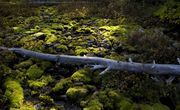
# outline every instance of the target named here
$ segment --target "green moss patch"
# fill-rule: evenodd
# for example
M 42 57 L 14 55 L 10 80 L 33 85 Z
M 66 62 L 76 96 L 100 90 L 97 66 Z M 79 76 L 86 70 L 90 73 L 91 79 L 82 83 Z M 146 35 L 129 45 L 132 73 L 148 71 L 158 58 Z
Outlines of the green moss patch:
M 5 94 L 5 95 L 8 99 L 10 103 L 10 106 L 15 108 L 19 108 L 23 103 L 24 97 L 23 89 L 18 81 L 13 80 L 9 79 L 5 82 L 5 84 L 4 85 L 6 89 Z
M 34 88 L 41 88 L 45 86 L 46 86 L 53 81 L 52 77 L 49 75 L 47 76 L 43 76 L 39 79 L 35 80 L 30 80 L 28 81 L 29 85 L 29 87 Z
M 73 81 L 78 82 L 82 82 L 87 83 L 91 81 L 92 80 L 90 76 L 91 76 L 91 73 L 89 69 L 81 69 L 83 70 L 79 70 L 74 73 L 71 77 Z
M 60 94 L 65 93 L 67 89 L 73 85 L 73 84 L 70 78 L 65 78 L 67 79 L 61 79 L 55 86 L 52 90 L 52 92 L 59 93 Z
M 88 89 L 84 87 L 70 87 L 66 92 L 67 97 L 72 101 L 76 101 L 77 104 L 82 98 L 86 98 L 84 97 L 88 95 Z
M 36 79 L 41 77 L 41 75 L 45 72 L 35 64 L 36 65 L 33 65 L 28 69 L 26 73 L 29 78 L 32 79 Z

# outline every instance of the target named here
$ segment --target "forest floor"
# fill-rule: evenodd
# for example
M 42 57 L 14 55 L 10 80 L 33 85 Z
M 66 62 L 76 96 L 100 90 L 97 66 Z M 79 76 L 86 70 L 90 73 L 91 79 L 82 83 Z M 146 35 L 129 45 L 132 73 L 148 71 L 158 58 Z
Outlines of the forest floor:
M 112 71 L 102 76 L 98 75 L 101 70 L 95 71 L 91 71 L 89 68 L 82 65 L 64 65 L 59 62 L 51 62 L 23 56 L 5 50 L 0 52 L 0 109 L 4 110 L 8 109 L 13 110 L 79 110 L 83 109 L 86 110 L 169 110 L 180 110 L 180 78 L 176 77 L 172 84 L 168 85 L 161 80 L 159 81 L 152 80 L 153 75 L 145 74 L 131 73 L 120 71 Z M 0 42 L 0 46 L 9 47 L 18 47 L 39 52 L 54 54 L 63 54 L 81 56 L 94 56 L 112 59 L 122 61 L 128 61 L 128 58 L 132 58 L 135 62 L 150 63 L 154 60 L 158 63 L 169 64 L 179 64 L 176 60 L 180 55 L 180 41 L 165 34 L 163 27 L 144 28 L 136 22 L 128 22 L 127 18 L 123 17 L 116 18 L 112 18 L 92 16 L 87 16 L 89 10 L 84 7 L 68 12 L 59 12 L 58 8 L 53 6 L 42 6 L 40 7 L 34 7 L 32 12 L 24 12 L 24 10 L 19 11 L 23 13 L 18 13 L 9 15 L 5 13 L 1 18 Z M 164 79 L 169 76 L 163 76 Z

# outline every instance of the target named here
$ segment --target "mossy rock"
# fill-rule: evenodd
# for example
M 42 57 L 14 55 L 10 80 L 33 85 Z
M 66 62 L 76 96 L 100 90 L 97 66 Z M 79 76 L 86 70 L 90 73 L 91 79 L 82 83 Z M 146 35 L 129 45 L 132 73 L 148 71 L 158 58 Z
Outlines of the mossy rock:
M 85 87 L 80 87 L 76 86 L 78 87 L 70 87 L 66 92 L 67 97 L 72 101 L 76 101 L 77 104 L 81 99 L 86 97 L 88 94 L 88 89 Z
M 93 99 L 95 100 L 91 100 L 90 103 L 89 101 L 87 106 L 82 109 L 84 110 L 103 110 L 103 104 L 98 101 L 100 100 L 96 99 Z
M 170 110 L 167 106 L 159 103 L 155 103 L 157 104 L 153 104 L 152 107 L 156 110 Z
M 30 60 L 25 60 L 27 61 L 20 62 L 19 64 L 15 65 L 15 68 L 28 68 L 29 67 L 34 63 Z
M 46 86 L 53 81 L 53 78 L 49 75 L 47 76 L 43 76 L 39 79 L 35 80 L 30 80 L 28 81 L 29 85 L 29 87 L 36 89 L 37 88 L 41 88 L 45 86 Z
M 6 80 L 4 85 L 6 89 L 5 94 L 5 95 L 8 99 L 10 103 L 10 107 L 15 108 L 20 108 L 23 103 L 24 97 L 23 89 L 18 81 L 12 80 L 13 79 L 8 79 Z
M 73 84 L 70 78 L 65 78 L 67 79 L 61 79 L 55 86 L 52 90 L 52 92 L 58 93 L 61 94 L 66 92 L 68 88 L 72 86 Z
M 88 69 L 83 69 L 76 71 L 71 77 L 72 81 L 78 82 L 82 82 L 87 83 L 91 82 L 91 80 L 92 80 L 90 76 L 91 76 L 91 71 Z
M 29 78 L 32 79 L 36 79 L 41 77 L 44 72 L 44 71 L 35 64 L 36 65 L 33 65 L 28 69 L 26 73 Z

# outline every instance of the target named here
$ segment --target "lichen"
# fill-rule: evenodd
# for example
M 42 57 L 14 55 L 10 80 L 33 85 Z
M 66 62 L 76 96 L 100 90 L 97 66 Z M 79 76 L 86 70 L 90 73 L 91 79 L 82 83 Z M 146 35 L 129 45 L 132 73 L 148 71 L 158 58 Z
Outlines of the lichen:
M 30 67 L 27 71 L 26 73 L 29 78 L 31 79 L 35 79 L 40 78 L 44 71 L 35 64 L 31 66 Z
M 15 108 L 20 108 L 23 103 L 24 97 L 23 89 L 18 81 L 12 80 L 13 79 L 8 79 L 6 80 L 4 85 L 6 89 L 5 94 L 5 95 L 8 99 L 10 103 L 10 107 Z

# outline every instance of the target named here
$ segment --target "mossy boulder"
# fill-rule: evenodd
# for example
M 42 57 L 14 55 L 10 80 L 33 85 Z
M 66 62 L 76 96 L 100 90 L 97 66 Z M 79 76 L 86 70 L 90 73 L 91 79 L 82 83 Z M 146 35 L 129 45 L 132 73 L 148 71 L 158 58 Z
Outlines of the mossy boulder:
M 5 85 L 6 92 L 5 90 L 5 95 L 8 99 L 10 103 L 10 107 L 15 108 L 20 108 L 23 103 L 24 97 L 23 89 L 18 81 L 13 80 L 11 79 L 7 79 L 5 82 L 4 87 Z
M 76 71 L 71 77 L 72 81 L 78 82 L 82 82 L 87 83 L 91 82 L 91 80 L 92 80 L 90 76 L 91 76 L 91 72 L 90 69 L 83 69 Z
M 45 86 L 46 86 L 53 81 L 53 78 L 49 75 L 47 76 L 43 76 L 39 79 L 35 80 L 30 80 L 28 81 L 29 85 L 29 87 L 36 89 L 37 88 L 41 88 Z
M 82 87 L 76 86 L 78 87 L 70 87 L 66 92 L 67 97 L 72 101 L 76 101 L 77 104 L 81 99 L 86 97 L 88 94 L 88 89 L 86 87 Z
M 30 67 L 27 71 L 26 73 L 29 78 L 32 79 L 36 79 L 41 77 L 44 72 L 42 69 L 35 64 L 31 66 Z
M 61 94 L 65 93 L 69 87 L 71 87 L 73 84 L 70 78 L 65 78 L 67 79 L 61 79 L 55 86 L 52 90 L 52 92 L 58 93 Z
M 95 100 L 91 100 L 90 103 L 89 101 L 87 106 L 82 109 L 84 110 L 103 110 L 103 104 L 98 101 L 100 100 L 96 99 L 93 99 Z

